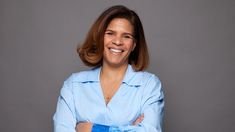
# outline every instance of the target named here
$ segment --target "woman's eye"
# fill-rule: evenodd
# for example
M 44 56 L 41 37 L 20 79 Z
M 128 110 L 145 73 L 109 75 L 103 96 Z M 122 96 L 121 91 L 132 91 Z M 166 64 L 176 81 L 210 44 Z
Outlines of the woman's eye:
M 113 35 L 113 33 L 111 32 L 106 32 L 107 35 Z
M 123 37 L 125 38 L 133 38 L 131 36 L 127 35 L 125 36 Z

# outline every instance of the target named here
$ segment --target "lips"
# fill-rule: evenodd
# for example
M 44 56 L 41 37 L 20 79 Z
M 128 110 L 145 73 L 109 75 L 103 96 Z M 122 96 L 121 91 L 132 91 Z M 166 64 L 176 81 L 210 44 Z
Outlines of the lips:
M 124 50 L 112 48 L 109 48 L 110 51 L 116 53 L 120 53 L 124 52 Z

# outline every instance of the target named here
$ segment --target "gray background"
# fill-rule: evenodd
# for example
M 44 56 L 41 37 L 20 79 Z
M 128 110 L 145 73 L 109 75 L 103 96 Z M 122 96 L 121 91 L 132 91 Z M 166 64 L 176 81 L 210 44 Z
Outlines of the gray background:
M 163 84 L 166 98 L 164 125 L 164 132 L 234 132 L 235 106 L 235 88 L 234 90 L 235 74 L 235 0 L 229 0 L 130 0 L 17 0 L 0 0 L 0 116 L 0 132 L 11 132 L 15 131 L 24 132 L 47 132 L 52 131 L 52 116 L 55 110 L 57 98 L 63 82 L 71 73 L 86 69 L 79 59 L 76 53 L 76 45 L 84 40 L 87 32 L 91 25 L 100 13 L 106 8 L 112 5 L 119 4 L 123 4 L 136 11 L 142 20 L 151 56 L 151 64 L 148 70 L 149 71 L 159 76 Z

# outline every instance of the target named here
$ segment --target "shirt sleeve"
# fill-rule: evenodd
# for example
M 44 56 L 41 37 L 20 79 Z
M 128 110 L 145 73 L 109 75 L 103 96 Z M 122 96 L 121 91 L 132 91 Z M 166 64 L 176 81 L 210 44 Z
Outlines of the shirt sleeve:
M 71 83 L 70 83 L 67 81 L 65 81 L 60 93 L 60 95 L 58 99 L 56 111 L 53 117 L 54 125 L 54 132 L 76 132 L 75 129 L 76 125 L 76 121 L 75 110 L 74 100 L 73 96 Z
M 92 127 L 92 132 L 101 132 L 100 130 L 104 131 L 105 132 L 122 132 L 126 131 L 131 132 L 162 132 L 162 123 L 164 107 L 164 97 L 161 83 L 159 79 L 156 76 L 152 75 L 149 80 L 146 84 L 143 91 L 143 95 L 141 104 L 142 108 L 141 113 L 145 114 L 144 115 L 144 119 L 142 122 L 135 126 L 131 125 L 119 126 L 107 126 L 98 124 L 94 124 L 93 129 Z

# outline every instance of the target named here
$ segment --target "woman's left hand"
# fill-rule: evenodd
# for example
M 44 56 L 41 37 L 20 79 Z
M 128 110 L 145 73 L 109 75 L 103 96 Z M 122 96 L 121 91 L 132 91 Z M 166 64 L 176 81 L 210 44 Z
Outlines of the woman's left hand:
M 93 124 L 88 122 L 79 122 L 76 126 L 76 132 L 91 132 Z
M 144 114 L 140 115 L 132 124 L 132 125 L 136 125 L 142 122 L 144 118 Z

